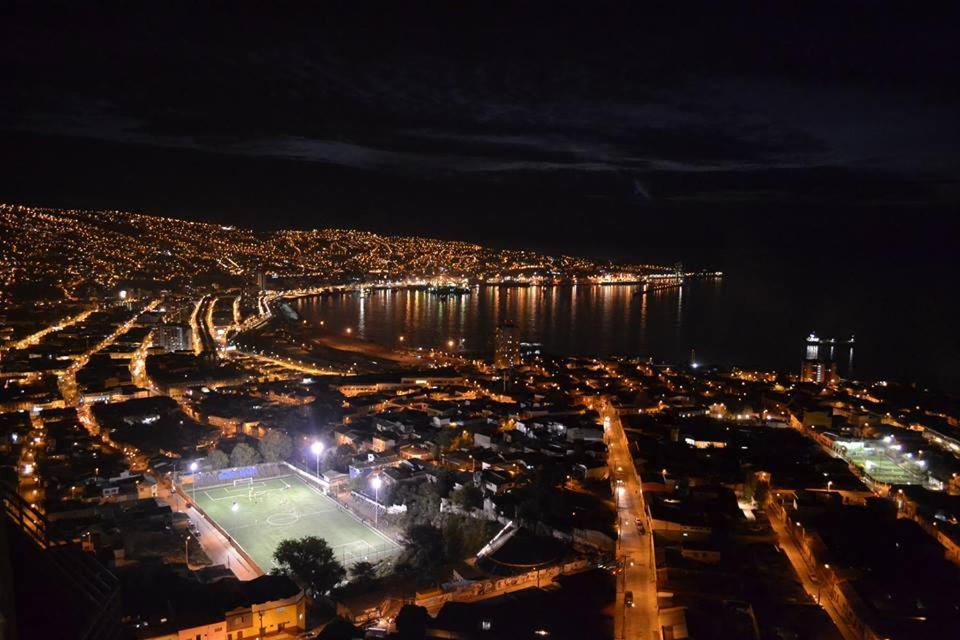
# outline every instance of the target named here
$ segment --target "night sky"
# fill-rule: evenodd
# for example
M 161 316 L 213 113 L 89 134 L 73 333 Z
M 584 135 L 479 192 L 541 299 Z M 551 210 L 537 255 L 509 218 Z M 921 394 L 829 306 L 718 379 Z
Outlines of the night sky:
M 960 104 L 958 14 L 883 3 L 759 3 L 748 13 L 719 2 L 654 10 L 631 3 L 393 3 L 359 8 L 331 3 L 308 10 L 288 4 L 222 4 L 222 12 L 188 3 L 163 3 L 164 11 L 98 3 L 95 10 L 17 3 L 0 14 L 0 172 L 0 200 L 44 205 L 119 208 L 263 227 L 360 227 L 388 233 L 414 233 L 596 255 L 710 262 L 734 248 L 805 250 L 819 257 L 851 252 L 867 259 L 897 254 L 915 258 L 952 255 L 960 190 Z

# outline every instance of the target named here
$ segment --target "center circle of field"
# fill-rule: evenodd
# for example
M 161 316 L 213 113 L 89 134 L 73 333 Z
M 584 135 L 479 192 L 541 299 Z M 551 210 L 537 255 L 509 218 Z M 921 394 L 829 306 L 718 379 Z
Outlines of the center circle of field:
M 325 540 L 344 563 L 358 560 L 365 556 L 380 558 L 391 556 L 400 549 L 397 543 L 351 513 L 332 497 L 327 495 L 310 479 L 306 479 L 297 474 L 256 477 L 253 482 L 240 485 L 230 483 L 198 489 L 196 499 L 199 506 L 228 533 L 230 543 L 247 555 L 258 567 L 268 570 L 274 563 L 274 551 L 286 539 L 315 535 Z
M 294 523 L 300 520 L 300 516 L 294 513 L 275 513 L 266 518 L 267 523 L 274 526 L 286 526 Z

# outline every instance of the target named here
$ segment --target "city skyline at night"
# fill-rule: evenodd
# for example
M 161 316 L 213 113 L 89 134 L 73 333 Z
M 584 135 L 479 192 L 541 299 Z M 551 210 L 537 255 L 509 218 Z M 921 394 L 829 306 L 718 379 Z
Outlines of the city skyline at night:
M 40 0 L 0 8 L 0 467 L 0 638 L 102 640 L 782 640 L 926 640 L 955 638 L 960 627 L 960 367 L 959 296 L 960 98 L 957 8 L 873 3 L 441 3 L 50 3 Z

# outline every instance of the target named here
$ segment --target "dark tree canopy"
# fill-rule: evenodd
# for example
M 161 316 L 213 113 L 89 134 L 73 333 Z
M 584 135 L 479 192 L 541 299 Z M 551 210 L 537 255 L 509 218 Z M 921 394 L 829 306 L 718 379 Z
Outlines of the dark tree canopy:
M 398 562 L 400 567 L 415 571 L 430 569 L 436 566 L 438 562 L 442 561 L 444 556 L 444 544 L 441 530 L 429 524 L 417 524 L 407 528 L 404 535 L 404 550 Z
M 336 559 L 333 551 L 326 541 L 313 535 L 301 538 L 284 540 L 278 546 L 273 556 L 277 566 L 271 572 L 275 574 L 286 575 L 296 581 L 312 598 L 322 598 L 346 577 L 346 571 Z
M 433 483 L 424 482 L 417 484 L 401 484 L 396 486 L 391 497 L 392 504 L 405 504 L 407 508 L 405 519 L 406 526 L 425 525 L 433 524 L 438 518 L 440 511 L 440 494 L 437 487 Z
M 468 510 L 479 508 L 483 506 L 483 492 L 473 484 L 467 484 L 452 493 L 452 500 L 455 505 L 464 510 Z
M 363 583 L 372 581 L 376 577 L 377 568 L 375 564 L 367 561 L 361 561 L 354 564 L 350 569 L 350 573 L 354 582 L 358 582 Z
M 289 459 L 293 452 L 293 442 L 289 435 L 275 429 L 268 432 L 261 440 L 259 444 L 259 451 L 265 462 L 279 462 Z
M 213 449 L 207 457 L 207 463 L 211 470 L 219 470 L 228 467 L 230 464 L 230 457 L 224 452 L 218 449 Z
M 234 467 L 247 466 L 260 463 L 260 454 L 253 447 L 248 444 L 241 442 L 236 445 L 230 455 L 230 464 Z
M 429 622 L 430 617 L 425 607 L 411 604 L 406 604 L 401 608 L 396 620 L 397 628 L 399 637 L 404 640 L 420 640 L 426 637 L 427 626 Z

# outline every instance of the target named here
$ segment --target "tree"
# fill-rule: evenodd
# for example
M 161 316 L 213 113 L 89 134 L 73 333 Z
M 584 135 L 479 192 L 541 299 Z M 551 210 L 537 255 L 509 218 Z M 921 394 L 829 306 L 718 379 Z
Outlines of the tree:
M 455 477 L 453 472 L 448 469 L 440 469 L 436 475 L 436 481 L 435 485 L 439 496 L 443 498 L 447 498 L 453 489 L 455 482 Z
M 468 516 L 446 515 L 443 520 L 442 531 L 444 560 L 449 563 L 455 563 L 475 554 L 494 536 L 498 528 L 495 523 L 477 519 Z
M 286 433 L 272 428 L 261 440 L 259 444 L 259 451 L 263 458 L 267 462 L 279 462 L 287 459 L 292 455 L 293 449 L 293 441 Z
M 428 570 L 433 568 L 444 560 L 444 545 L 441 530 L 429 524 L 421 524 L 408 527 L 404 534 L 404 550 L 398 562 L 398 566 L 405 569 L 416 571 Z
M 343 618 L 337 617 L 330 621 L 323 629 L 318 637 L 318 640 L 353 640 L 359 637 L 363 637 L 363 632 Z
M 402 607 L 397 616 L 396 623 L 399 637 L 403 640 L 421 640 L 426 637 L 427 628 L 430 618 L 428 611 L 425 607 L 411 604 L 407 604 Z
M 429 482 L 421 482 L 411 494 L 404 496 L 403 504 L 407 506 L 405 521 L 408 526 L 422 524 L 433 524 L 439 515 L 440 501 L 439 493 L 435 485 Z M 411 487 L 415 485 L 407 485 Z
M 520 499 L 517 509 L 517 515 L 523 522 L 548 521 L 569 510 L 564 503 L 563 494 L 557 487 L 562 481 L 565 476 L 558 467 L 544 467 L 536 470 L 532 476 L 528 485 L 521 491 L 516 493 Z
M 325 471 L 331 468 L 341 472 L 346 472 L 351 461 L 356 453 L 350 445 L 344 444 L 339 446 L 328 455 L 321 457 L 321 468 Z
M 318 640 L 353 640 L 356 638 L 363 637 L 364 632 L 353 625 L 343 618 L 337 617 L 328 623 L 323 629 L 318 637 Z
M 367 561 L 361 561 L 356 563 L 351 567 L 350 572 L 353 582 L 360 583 L 370 583 L 376 577 L 377 569 L 376 565 Z
M 346 571 L 336 559 L 333 551 L 326 541 L 314 536 L 306 536 L 299 539 L 288 539 L 281 542 L 277 547 L 273 555 L 275 566 L 271 572 L 276 575 L 286 575 L 299 584 L 307 594 L 316 599 L 324 597 L 339 583 L 346 577 Z
M 436 443 L 442 450 L 448 450 L 454 439 L 456 434 L 451 428 L 444 428 L 437 434 Z
M 473 484 L 467 484 L 452 493 L 451 497 L 453 504 L 462 509 L 467 511 L 483 507 L 483 492 Z
M 763 475 L 748 469 L 746 476 L 742 493 L 744 499 L 755 501 L 758 506 L 762 508 L 766 506 L 769 496 L 769 482 L 765 480 Z
M 248 466 L 256 464 L 260 461 L 260 454 L 253 447 L 248 444 L 241 442 L 235 446 L 230 455 L 230 462 L 231 466 L 236 467 Z
M 444 523 L 442 533 L 444 552 L 444 557 L 449 561 L 453 562 L 461 560 L 465 557 L 465 545 L 463 528 L 460 518 L 447 518 Z
M 214 449 L 207 455 L 207 463 L 212 470 L 219 470 L 228 467 L 230 464 L 230 457 L 224 452 L 218 449 Z

